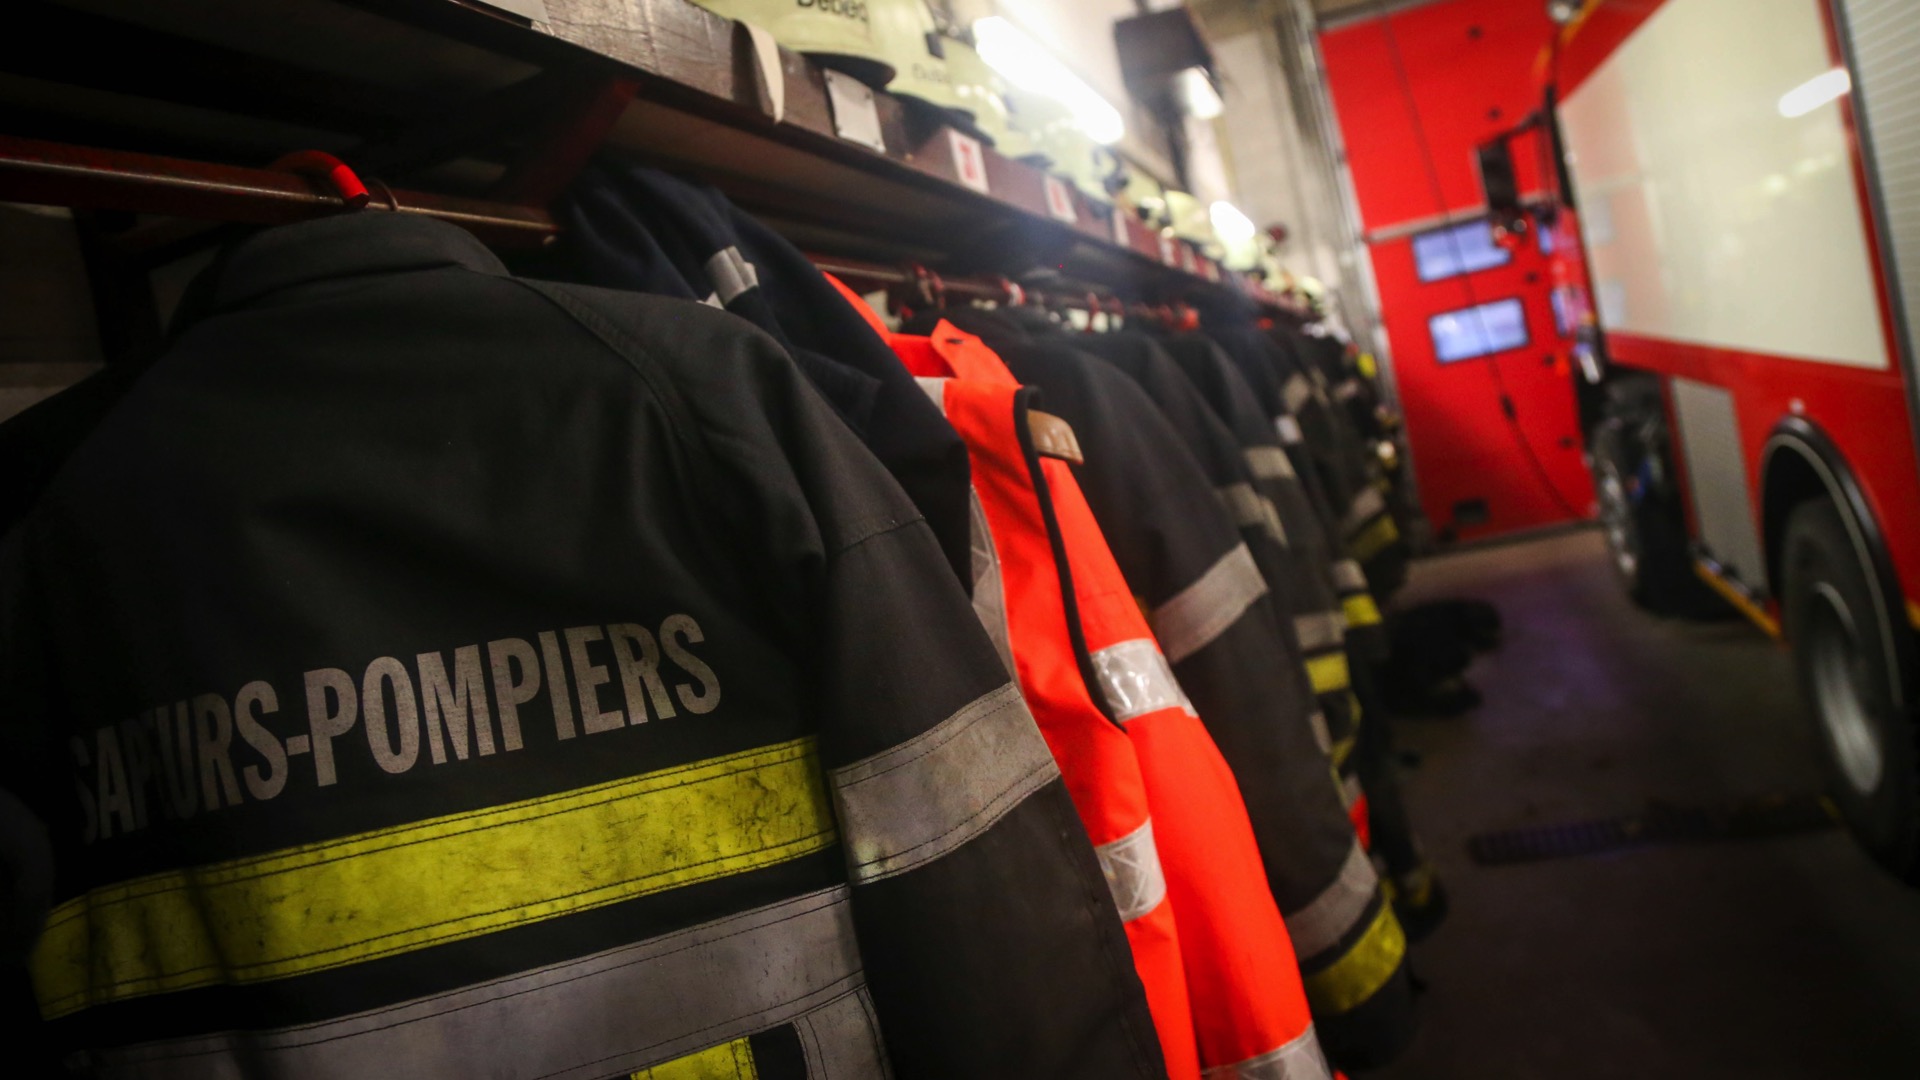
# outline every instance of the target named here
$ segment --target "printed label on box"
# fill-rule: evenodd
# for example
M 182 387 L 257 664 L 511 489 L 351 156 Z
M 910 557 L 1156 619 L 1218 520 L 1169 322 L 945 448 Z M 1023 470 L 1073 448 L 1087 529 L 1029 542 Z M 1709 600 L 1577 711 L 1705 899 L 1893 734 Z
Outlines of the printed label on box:
M 1054 218 L 1069 223 L 1077 222 L 1077 217 L 1072 196 L 1067 184 L 1055 176 L 1047 175 L 1044 179 L 1045 194 L 1048 211 Z
M 983 150 L 978 140 L 949 128 L 947 132 L 951 149 L 955 174 L 964 185 L 983 194 L 989 193 L 989 185 L 985 167 Z

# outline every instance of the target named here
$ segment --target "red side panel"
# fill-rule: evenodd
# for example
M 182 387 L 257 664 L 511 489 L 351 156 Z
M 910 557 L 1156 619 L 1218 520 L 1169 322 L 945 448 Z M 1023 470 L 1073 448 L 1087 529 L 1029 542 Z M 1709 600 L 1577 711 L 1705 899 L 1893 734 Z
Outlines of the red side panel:
M 1540 0 L 1446 0 L 1330 31 L 1320 38 L 1329 84 L 1344 136 L 1364 227 L 1370 232 L 1449 211 L 1478 207 L 1482 199 L 1472 150 L 1477 144 L 1519 123 L 1542 99 L 1534 68 L 1536 59 L 1555 31 Z M 1540 187 L 1531 154 L 1516 154 L 1523 192 Z M 1433 155 L 1440 193 L 1422 161 L 1422 134 Z M 1411 100 L 1400 79 L 1403 71 Z
M 1424 511 L 1438 530 L 1452 524 L 1461 539 L 1549 525 L 1587 514 L 1594 495 L 1583 459 L 1570 359 L 1571 341 L 1558 335 L 1552 310 L 1549 269 L 1535 244 L 1516 252 L 1508 266 L 1474 274 L 1471 293 L 1461 278 L 1422 284 L 1417 276 L 1410 238 L 1371 245 L 1374 268 L 1383 296 L 1399 298 L 1384 309 Z M 1531 344 L 1490 357 L 1442 364 L 1435 357 L 1426 320 L 1434 313 L 1512 297 L 1522 300 Z M 1456 524 L 1456 508 L 1476 500 L 1484 502 L 1490 520 L 1483 526 Z M 1502 387 L 1514 403 L 1514 421 L 1507 420 L 1500 397 Z
M 1850 465 L 1886 538 L 1897 575 L 1905 588 L 1920 580 L 1920 547 L 1909 539 L 1920 535 L 1920 468 L 1913 455 L 1904 387 L 1897 370 L 1876 371 L 1618 333 L 1607 334 L 1608 345 L 1617 363 L 1734 389 L 1735 407 L 1751 490 L 1758 491 L 1762 447 L 1781 417 L 1797 413 L 1824 430 Z
M 1537 245 L 1526 243 L 1505 267 L 1423 284 L 1416 271 L 1409 230 L 1447 213 L 1472 212 L 1483 206 L 1474 155 L 1475 146 L 1518 124 L 1544 102 L 1537 62 L 1556 31 L 1539 0 L 1445 0 L 1333 30 L 1322 37 L 1322 47 L 1366 230 L 1394 237 L 1369 243 L 1423 507 L 1439 534 L 1468 540 L 1586 517 L 1593 501 L 1583 460 L 1570 369 L 1571 340 L 1557 334 L 1551 302 L 1553 276 Z M 1442 365 L 1427 327 L 1436 314 L 1512 297 L 1523 301 L 1530 343 L 1488 358 Z M 1531 138 L 1512 144 L 1522 192 L 1544 187 Z M 1502 401 L 1503 386 L 1518 424 L 1509 423 Z

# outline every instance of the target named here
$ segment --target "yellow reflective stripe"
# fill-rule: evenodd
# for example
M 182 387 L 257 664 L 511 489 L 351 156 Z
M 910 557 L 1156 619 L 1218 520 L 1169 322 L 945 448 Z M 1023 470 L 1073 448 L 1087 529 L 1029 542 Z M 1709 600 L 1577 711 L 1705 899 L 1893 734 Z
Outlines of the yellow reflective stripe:
M 1349 628 L 1377 625 L 1382 621 L 1381 613 L 1369 592 L 1346 596 L 1342 601 L 1342 608 L 1346 623 Z
M 1389 904 L 1382 903 L 1375 918 L 1355 945 L 1329 967 L 1304 976 L 1305 989 L 1315 1012 L 1344 1013 L 1366 1002 L 1384 986 L 1401 964 L 1406 948 L 1405 936 Z
M 1336 769 L 1342 768 L 1350 756 L 1356 745 L 1357 737 L 1349 736 L 1334 743 L 1331 749 L 1330 757 L 1333 765 Z
M 98 888 L 55 909 L 34 955 L 31 968 L 44 1014 L 53 1017 L 105 1002 L 215 984 L 243 984 L 321 971 L 528 924 L 790 860 L 825 849 L 838 839 L 813 739 L 807 738 L 576 790 Z
M 1353 557 L 1363 562 L 1370 559 L 1399 539 L 1400 535 L 1392 518 L 1383 514 L 1359 532 L 1349 543 L 1349 551 Z
M 1326 694 L 1348 689 L 1351 679 L 1347 656 L 1344 651 L 1336 651 L 1306 659 L 1306 665 L 1312 687 L 1316 694 Z
M 759 1075 L 748 1039 L 741 1038 L 689 1055 L 631 1073 L 630 1080 L 758 1080 Z

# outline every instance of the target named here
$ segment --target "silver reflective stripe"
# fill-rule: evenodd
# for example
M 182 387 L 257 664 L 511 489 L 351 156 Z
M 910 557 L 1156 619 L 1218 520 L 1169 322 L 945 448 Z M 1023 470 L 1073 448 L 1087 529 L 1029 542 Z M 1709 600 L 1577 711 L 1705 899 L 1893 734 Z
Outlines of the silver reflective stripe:
M 986 830 L 1033 792 L 1057 777 L 1060 771 L 1016 687 L 1011 682 L 981 697 L 931 729 L 881 753 L 831 772 L 836 807 L 854 883 L 861 884 L 903 873 L 950 853 Z
M 1357 379 L 1349 378 L 1336 385 L 1334 389 L 1334 396 L 1343 402 L 1351 400 L 1361 394 L 1362 386 Z
M 1236 525 L 1242 528 L 1264 528 L 1273 539 L 1282 546 L 1287 545 L 1286 534 L 1273 503 L 1247 483 L 1236 483 L 1216 489 L 1216 494 L 1228 509 Z
M 1333 570 L 1336 587 L 1344 591 L 1359 591 L 1367 588 L 1367 581 L 1358 563 L 1351 559 L 1341 559 L 1334 564 Z
M 1294 625 L 1301 649 L 1307 653 L 1340 646 L 1343 642 L 1346 625 L 1343 613 L 1332 611 L 1295 616 Z
M 886 1080 L 891 1074 L 868 990 L 864 986 L 796 1019 L 794 1025 L 806 1063 L 808 1080 Z
M 1377 516 L 1387 510 L 1384 497 L 1377 488 L 1369 486 L 1365 488 L 1352 500 L 1343 522 L 1343 530 L 1348 533 L 1356 532 Z
M 1261 479 L 1296 479 L 1297 475 L 1285 450 L 1279 447 L 1267 446 L 1255 446 L 1245 450 L 1245 456 L 1254 475 Z
M 1203 1074 L 1206 1080 L 1330 1080 L 1332 1072 L 1319 1045 L 1314 1027 L 1310 1024 L 1302 1034 L 1278 1048 L 1234 1064 L 1207 1068 Z
M 1342 794 L 1344 803 L 1350 810 L 1364 795 L 1364 790 L 1359 777 L 1355 774 L 1346 776 L 1342 781 Z
M 1377 872 L 1356 839 L 1336 879 L 1318 896 L 1302 909 L 1286 916 L 1285 921 L 1297 955 L 1305 962 L 1334 947 L 1357 925 L 1379 892 Z
M 916 377 L 915 381 L 941 411 L 945 416 L 944 391 L 949 380 L 945 378 L 931 377 Z
M 1313 384 L 1302 375 L 1294 374 L 1286 382 L 1283 389 L 1284 404 L 1288 414 L 1297 414 L 1303 405 L 1313 398 L 1315 393 Z
M 705 263 L 705 269 L 723 303 L 730 304 L 734 299 L 758 285 L 756 269 L 737 248 L 731 246 L 716 253 Z
M 1166 708 L 1177 707 L 1190 714 L 1194 713 L 1193 707 L 1174 677 L 1166 659 L 1151 639 L 1133 639 L 1093 652 L 1092 658 L 1105 700 L 1116 721 L 1123 723 L 1139 716 Z
M 972 606 L 994 645 L 1010 678 L 1016 674 L 1014 659 L 1011 652 L 1009 627 L 1001 566 L 989 522 L 976 490 L 970 487 L 970 561 L 973 577 Z
M 1095 851 L 1123 922 L 1130 922 L 1153 911 L 1165 899 L 1166 885 L 1154 838 L 1150 819 L 1132 833 L 1103 845 L 1096 846 Z
M 788 1022 L 864 984 L 846 887 L 839 886 L 583 958 L 334 1020 L 268 1031 L 218 1034 L 92 1052 L 94 1076 L 150 1080 L 234 1080 L 265 1075 L 284 1080 L 325 1080 L 342 1077 L 522 1076 L 592 1078 L 619 1075 Z
M 1333 749 L 1333 742 L 1327 721 L 1323 713 L 1316 710 L 1309 718 L 1309 723 L 1317 744 L 1323 753 L 1331 754 Z
M 1196 581 L 1151 612 L 1150 621 L 1169 661 L 1176 663 L 1207 646 L 1240 618 L 1247 609 L 1269 590 L 1245 544 L 1237 545 Z
M 1276 431 L 1284 445 L 1301 445 L 1304 441 L 1304 436 L 1296 418 L 1291 415 L 1283 415 L 1275 419 Z

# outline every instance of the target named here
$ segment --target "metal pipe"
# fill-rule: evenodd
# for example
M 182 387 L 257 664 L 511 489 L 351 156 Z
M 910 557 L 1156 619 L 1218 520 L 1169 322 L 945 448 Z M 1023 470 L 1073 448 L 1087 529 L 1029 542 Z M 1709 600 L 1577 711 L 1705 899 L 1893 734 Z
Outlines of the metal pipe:
M 315 180 L 300 174 L 93 148 L 0 135 L 0 200 L 88 209 L 151 213 L 223 222 L 281 224 L 351 211 L 338 194 L 320 188 Z M 361 211 L 388 211 L 429 216 L 466 228 L 485 242 L 498 246 L 542 246 L 556 236 L 559 230 L 545 210 L 443 195 L 389 190 L 377 184 L 379 194 Z

